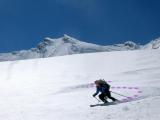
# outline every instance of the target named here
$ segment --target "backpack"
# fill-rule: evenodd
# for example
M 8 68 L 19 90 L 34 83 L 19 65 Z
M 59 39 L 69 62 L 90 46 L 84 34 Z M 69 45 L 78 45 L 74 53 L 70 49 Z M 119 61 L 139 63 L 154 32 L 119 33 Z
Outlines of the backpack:
M 108 88 L 108 91 L 110 89 L 110 85 L 103 79 L 98 80 L 97 81 L 100 85 L 101 86 L 106 86 L 104 87 Z

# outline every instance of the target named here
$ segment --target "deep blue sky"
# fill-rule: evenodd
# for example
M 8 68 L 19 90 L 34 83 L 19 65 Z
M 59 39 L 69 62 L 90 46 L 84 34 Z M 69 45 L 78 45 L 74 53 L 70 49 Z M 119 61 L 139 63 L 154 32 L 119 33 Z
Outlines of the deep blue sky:
M 47 36 L 52 37 L 59 37 L 63 35 L 63 34 L 67 34 L 81 40 L 88 42 L 105 45 L 107 44 L 120 43 L 129 40 L 143 44 L 144 44 L 155 38 L 160 37 L 160 0 L 0 0 L 0 52 L 6 52 L 14 50 L 27 49 L 34 47 Z

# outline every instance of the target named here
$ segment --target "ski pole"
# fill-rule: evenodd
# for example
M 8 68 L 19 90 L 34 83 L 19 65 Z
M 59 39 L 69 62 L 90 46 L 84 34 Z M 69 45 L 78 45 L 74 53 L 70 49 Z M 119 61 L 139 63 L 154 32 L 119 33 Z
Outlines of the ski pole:
M 128 98 L 129 97 L 124 95 L 111 91 L 113 93 L 121 96 L 126 97 Z
M 99 103 L 100 101 L 98 98 L 94 97 Z

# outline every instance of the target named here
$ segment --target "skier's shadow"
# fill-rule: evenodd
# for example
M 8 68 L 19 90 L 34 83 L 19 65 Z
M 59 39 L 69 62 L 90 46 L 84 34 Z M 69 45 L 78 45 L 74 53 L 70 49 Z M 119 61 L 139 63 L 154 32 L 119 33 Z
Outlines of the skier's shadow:
M 109 102 L 111 103 L 100 103 L 92 105 L 89 106 L 91 107 L 104 106 L 106 106 L 115 105 L 119 103 Z

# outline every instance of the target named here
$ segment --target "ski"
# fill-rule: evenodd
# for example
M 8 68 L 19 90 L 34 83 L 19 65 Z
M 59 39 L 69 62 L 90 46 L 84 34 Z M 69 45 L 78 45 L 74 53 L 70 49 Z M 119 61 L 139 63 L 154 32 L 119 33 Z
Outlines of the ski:
M 122 101 L 118 101 L 117 99 L 117 101 L 105 103 L 101 103 L 95 104 L 90 105 L 90 107 L 103 106 L 115 105 L 121 103 L 122 103 Z

